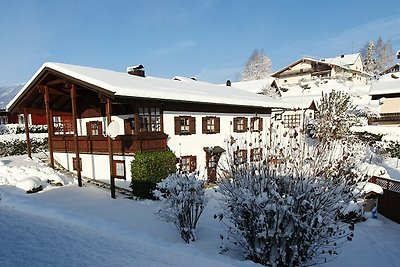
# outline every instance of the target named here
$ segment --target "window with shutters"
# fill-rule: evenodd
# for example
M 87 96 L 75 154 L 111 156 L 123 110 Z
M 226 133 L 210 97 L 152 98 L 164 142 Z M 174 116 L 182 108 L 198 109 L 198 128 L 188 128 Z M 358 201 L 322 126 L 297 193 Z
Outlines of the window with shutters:
M 87 135 L 92 136 L 102 135 L 102 122 L 100 121 L 89 121 L 91 122 L 87 122 L 86 127 L 87 125 Z
M 194 134 L 196 133 L 195 128 L 195 118 L 190 116 L 178 116 L 180 117 L 175 117 L 175 134 L 178 135 L 185 135 Z
M 182 156 L 180 159 L 180 171 L 184 173 L 191 173 L 195 171 L 197 167 L 197 165 L 196 156 L 189 155 L 191 156 Z
M 139 124 L 139 132 L 161 132 L 161 112 L 159 108 L 149 108 L 145 107 L 147 108 L 139 108 L 138 112 Z
M 125 167 L 125 161 L 123 160 L 113 160 L 114 167 L 113 172 L 113 177 L 121 179 L 126 179 L 126 177 L 125 172 L 126 174 Z
M 73 170 L 77 170 L 77 165 L 78 167 L 77 163 L 77 161 L 76 157 L 73 157 Z M 79 165 L 81 171 L 82 169 L 82 161 L 80 157 L 79 159 Z
M 252 118 L 251 119 L 250 126 L 250 130 L 253 132 L 259 132 L 263 130 L 263 119 L 259 117 L 254 117 Z
M 250 161 L 261 161 L 263 158 L 263 150 L 260 146 L 260 148 L 252 148 L 250 151 Z
M 243 117 L 235 117 L 233 123 L 234 128 L 234 132 L 243 132 L 247 131 L 247 118 Z
M 247 161 L 247 150 L 245 149 L 239 149 L 241 150 L 237 150 L 234 154 L 234 161 L 236 165 L 246 163 Z
M 220 131 L 220 118 L 207 116 L 202 118 L 202 132 L 206 134 L 210 134 L 219 133 Z

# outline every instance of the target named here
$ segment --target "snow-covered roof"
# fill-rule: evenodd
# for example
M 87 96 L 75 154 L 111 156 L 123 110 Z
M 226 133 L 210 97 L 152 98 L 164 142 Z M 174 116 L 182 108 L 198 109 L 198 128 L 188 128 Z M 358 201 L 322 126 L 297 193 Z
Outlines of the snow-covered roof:
M 379 80 L 373 83 L 370 90 L 369 95 L 378 95 L 387 94 L 400 93 L 400 72 L 395 72 L 397 73 L 389 73 L 382 76 L 381 76 Z
M 231 85 L 233 87 L 248 91 L 256 94 L 261 93 L 263 88 L 264 88 L 269 85 L 271 85 L 275 78 L 271 77 L 268 77 L 270 78 L 266 78 L 257 80 L 248 81 L 236 82 L 232 82 Z M 224 86 L 226 86 L 225 83 Z
M 353 65 L 355 64 L 358 57 L 360 57 L 360 53 L 353 53 L 355 54 L 342 55 L 337 57 L 327 58 L 325 60 L 327 63 L 336 65 L 341 66 L 348 66 Z
M 41 67 L 14 98 L 6 108 L 10 108 L 18 98 L 42 72 L 48 70 L 60 73 L 79 81 L 90 84 L 114 94 L 116 96 L 122 96 L 144 98 L 166 100 L 231 105 L 241 106 L 281 108 L 289 108 L 288 104 L 282 101 L 268 97 L 258 95 L 239 89 L 232 90 L 232 88 L 219 86 L 214 84 L 199 82 L 184 82 L 176 80 L 152 77 L 142 77 L 131 75 L 127 73 L 97 68 L 59 63 L 46 62 Z
M 17 95 L 19 91 L 23 88 L 24 84 L 17 84 L 19 85 L 6 86 L 0 87 L 0 110 L 5 110 L 8 103 Z

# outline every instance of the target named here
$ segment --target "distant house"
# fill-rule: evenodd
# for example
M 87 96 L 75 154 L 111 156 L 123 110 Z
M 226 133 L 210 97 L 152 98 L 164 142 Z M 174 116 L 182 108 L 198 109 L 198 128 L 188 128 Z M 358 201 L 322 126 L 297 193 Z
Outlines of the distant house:
M 370 119 L 370 123 L 373 124 L 400 126 L 400 72 L 391 73 L 385 74 L 377 81 L 372 84 L 369 95 L 372 97 L 372 100 L 379 100 L 380 107 L 379 108 L 379 116 Z
M 17 113 L 11 115 L 6 109 L 6 107 L 9 103 L 17 94 L 24 86 L 24 84 L 20 84 L 18 85 L 6 86 L 0 87 L 0 125 L 9 124 L 24 124 L 24 118 L 23 111 L 21 115 Z M 46 124 L 46 120 L 44 115 L 36 115 L 28 114 L 28 125 L 42 125 Z
M 277 83 L 279 87 L 284 87 L 288 85 L 298 84 L 303 81 L 308 81 L 318 79 L 341 79 L 351 81 L 356 85 L 366 84 L 370 75 L 364 72 L 360 53 L 355 53 L 357 54 L 342 55 L 338 57 L 322 59 L 316 59 L 308 57 L 304 57 L 294 62 L 272 74 L 271 76 L 276 78 Z
M 22 89 L 7 107 L 12 114 L 22 110 L 36 114 L 46 113 L 49 129 L 50 161 L 55 160 L 68 170 L 77 172 L 78 178 L 82 175 L 96 180 L 131 179 L 130 163 L 138 151 L 155 151 L 172 150 L 177 156 L 182 170 L 191 171 L 199 170 L 201 176 L 214 182 L 218 177 L 218 169 L 220 158 L 226 156 L 225 148 L 230 135 L 236 135 L 243 138 L 260 138 L 265 141 L 272 109 L 281 108 L 287 105 L 282 101 L 254 94 L 239 89 L 233 90 L 216 85 L 185 78 L 165 79 L 146 76 L 143 69 L 129 73 L 58 63 L 45 63 Z M 234 155 L 240 160 L 255 160 L 265 153 L 262 143 L 246 146 L 244 142 L 238 142 Z M 113 131 L 113 139 L 106 137 Z
M 390 73 L 393 73 L 400 72 L 400 64 L 398 63 L 388 68 L 381 73 L 380 72 L 380 76 Z

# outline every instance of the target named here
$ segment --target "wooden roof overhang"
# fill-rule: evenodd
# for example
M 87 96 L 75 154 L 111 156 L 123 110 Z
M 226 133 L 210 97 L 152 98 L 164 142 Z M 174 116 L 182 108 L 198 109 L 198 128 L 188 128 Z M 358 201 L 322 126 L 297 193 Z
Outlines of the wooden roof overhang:
M 114 92 L 75 78 L 58 71 L 45 67 L 42 71 L 35 76 L 26 86 L 15 101 L 10 106 L 8 109 L 9 112 L 14 114 L 18 113 L 22 113 L 24 109 L 28 109 L 29 113 L 42 115 L 45 114 L 45 101 L 43 95 L 46 87 L 48 87 L 50 98 L 49 102 L 54 115 L 68 114 L 72 113 L 71 100 L 71 89 L 74 84 L 76 88 L 76 96 L 79 101 L 83 101 L 89 105 L 97 105 L 93 102 L 101 102 L 99 101 L 93 101 L 93 99 L 114 98 Z

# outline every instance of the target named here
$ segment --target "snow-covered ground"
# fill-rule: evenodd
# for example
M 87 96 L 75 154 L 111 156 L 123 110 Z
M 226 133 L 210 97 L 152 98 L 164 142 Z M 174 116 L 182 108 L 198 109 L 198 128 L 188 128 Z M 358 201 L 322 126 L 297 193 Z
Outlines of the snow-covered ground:
M 190 245 L 184 244 L 173 225 L 161 221 L 154 215 L 160 203 L 156 201 L 137 201 L 122 198 L 111 199 L 108 190 L 96 188 L 90 185 L 78 189 L 75 182 L 58 173 L 54 172 L 38 160 L 30 160 L 23 156 L 1 158 L 0 173 L 0 266 L 260 266 L 252 262 L 244 260 L 234 253 L 220 255 L 219 250 L 220 243 L 219 234 L 223 232 L 221 224 L 213 218 L 219 207 L 211 188 L 207 193 L 210 198 L 208 205 L 199 222 L 198 229 L 198 240 Z M 340 256 L 323 266 L 398 266 L 398 255 L 400 255 L 400 225 L 379 215 L 378 219 L 369 219 L 365 222 L 357 224 L 354 240 L 343 247 Z M 28 194 L 13 185 L 18 181 L 34 173 L 44 181 L 49 177 L 61 176 L 66 185 L 62 187 L 44 186 L 42 193 Z

